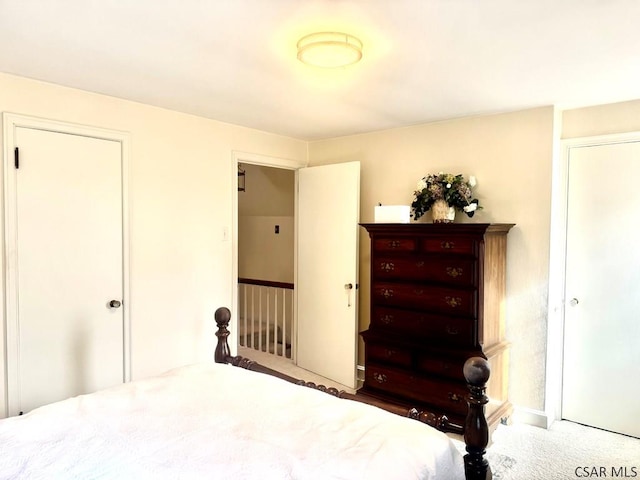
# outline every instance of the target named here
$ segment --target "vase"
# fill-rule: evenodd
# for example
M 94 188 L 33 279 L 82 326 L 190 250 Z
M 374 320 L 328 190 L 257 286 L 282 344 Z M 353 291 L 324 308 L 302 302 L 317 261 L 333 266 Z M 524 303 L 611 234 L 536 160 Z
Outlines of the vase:
M 454 207 L 448 205 L 447 201 L 441 200 L 436 200 L 433 204 L 431 208 L 432 213 L 433 223 L 453 223 L 455 216 L 455 211 Z

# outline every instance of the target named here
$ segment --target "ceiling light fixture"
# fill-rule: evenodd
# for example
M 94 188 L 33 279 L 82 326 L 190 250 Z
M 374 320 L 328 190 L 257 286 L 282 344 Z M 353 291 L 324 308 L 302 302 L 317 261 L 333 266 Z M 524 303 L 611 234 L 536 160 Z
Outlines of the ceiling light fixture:
M 325 68 L 331 68 L 342 67 L 356 63 L 362 58 L 362 50 L 363 44 L 359 39 L 349 34 L 337 32 L 318 32 L 302 37 L 297 44 L 297 58 L 302 62 L 309 65 Z

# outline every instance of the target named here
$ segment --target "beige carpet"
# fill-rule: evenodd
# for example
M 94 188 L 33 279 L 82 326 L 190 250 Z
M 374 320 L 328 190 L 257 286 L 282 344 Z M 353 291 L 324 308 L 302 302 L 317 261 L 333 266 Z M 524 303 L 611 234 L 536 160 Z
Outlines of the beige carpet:
M 553 424 L 549 430 L 522 424 L 500 425 L 494 433 L 487 457 L 492 467 L 495 480 L 557 480 L 583 478 L 640 478 L 640 439 L 617 434 L 565 421 L 560 421 Z M 459 442 L 455 442 L 460 450 L 465 447 Z
M 355 390 L 303 369 L 298 367 L 289 359 L 245 347 L 238 346 L 238 355 L 249 358 L 263 365 L 298 379 L 301 379 L 310 382 L 336 388 L 339 390 L 344 390 L 353 394 Z

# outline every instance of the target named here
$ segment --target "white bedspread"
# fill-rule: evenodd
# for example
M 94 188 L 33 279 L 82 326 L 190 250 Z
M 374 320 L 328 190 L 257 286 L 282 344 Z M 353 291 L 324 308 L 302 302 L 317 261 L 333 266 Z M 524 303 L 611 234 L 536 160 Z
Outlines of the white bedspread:
M 133 479 L 306 480 L 359 479 L 365 480 L 464 479 L 462 458 L 446 435 L 416 421 L 393 415 L 374 407 L 336 398 L 324 393 L 236 367 L 208 363 L 179 368 L 159 377 L 134 382 L 89 395 L 81 396 L 39 408 L 23 416 L 0 420 L 0 479 Z

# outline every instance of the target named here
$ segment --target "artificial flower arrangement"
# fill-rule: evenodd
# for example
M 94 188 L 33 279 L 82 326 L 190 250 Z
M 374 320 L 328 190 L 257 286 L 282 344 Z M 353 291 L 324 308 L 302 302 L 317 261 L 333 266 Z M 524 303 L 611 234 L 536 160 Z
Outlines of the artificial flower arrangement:
M 465 213 L 469 217 L 473 217 L 476 210 L 480 208 L 478 198 L 472 198 L 472 189 L 476 184 L 476 180 L 474 176 L 470 176 L 468 182 L 462 174 L 455 175 L 447 173 L 440 172 L 437 174 L 429 174 L 418 181 L 417 189 L 414 193 L 415 197 L 411 205 L 414 219 L 417 220 L 430 210 L 436 201 L 444 201 L 448 206 Z

